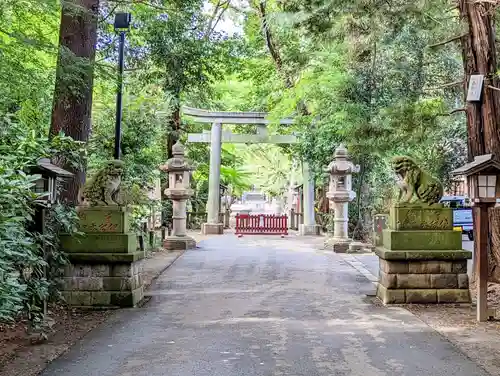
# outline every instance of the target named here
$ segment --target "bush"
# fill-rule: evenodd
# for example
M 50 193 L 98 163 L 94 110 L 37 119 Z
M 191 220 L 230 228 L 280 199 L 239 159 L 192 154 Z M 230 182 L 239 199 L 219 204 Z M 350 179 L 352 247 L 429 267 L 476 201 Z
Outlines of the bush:
M 67 262 L 65 256 L 58 249 L 58 235 L 60 231 L 73 233 L 76 222 L 76 214 L 74 210 L 61 205 L 56 205 L 46 210 L 44 234 L 37 232 L 34 217 L 36 206 L 35 199 L 39 196 L 32 191 L 37 176 L 26 173 L 41 157 L 62 157 L 75 164 L 80 162 L 77 157 L 81 155 L 81 144 L 63 135 L 58 135 L 49 141 L 43 134 L 24 129 L 12 115 L 0 119 L 0 322 L 12 321 L 21 313 L 26 314 L 35 328 L 42 323 L 44 316 L 44 303 L 51 298 L 55 299 L 59 298 L 58 288 L 60 268 Z

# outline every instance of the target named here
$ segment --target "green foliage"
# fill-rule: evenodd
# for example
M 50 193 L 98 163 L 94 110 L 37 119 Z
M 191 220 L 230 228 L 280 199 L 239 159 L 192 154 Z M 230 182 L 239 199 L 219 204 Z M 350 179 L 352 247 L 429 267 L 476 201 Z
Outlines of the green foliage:
M 69 233 L 73 232 L 76 219 L 74 210 L 57 205 L 47 210 L 47 217 L 45 221 L 45 231 L 42 235 L 35 226 L 41 224 L 41 219 L 34 217 L 37 206 L 35 200 L 40 196 L 33 191 L 34 183 L 38 176 L 29 174 L 30 167 L 34 166 L 39 158 L 49 156 L 70 158 L 81 155 L 81 145 L 62 135 L 55 136 L 50 142 L 43 136 L 34 131 L 26 132 L 15 116 L 6 116 L 0 119 L 0 208 L 0 320 L 3 321 L 15 318 L 20 311 L 26 312 L 35 328 L 44 318 L 43 303 L 51 297 L 57 299 L 57 289 L 59 268 L 66 262 L 65 256 L 58 250 L 58 234 L 61 230 Z M 73 163 L 79 163 L 79 159 L 72 159 Z
M 45 126 L 50 118 L 55 72 L 54 68 L 57 57 L 58 24 L 59 20 L 58 7 L 55 2 L 43 0 L 5 0 L 0 3 L 0 114 L 17 112 L 21 122 L 32 128 L 36 125 L 40 127 Z
M 161 153 L 163 137 L 163 131 L 170 114 L 170 109 L 163 95 L 153 86 L 148 86 L 140 89 L 135 93 L 131 93 L 124 96 L 125 109 L 123 114 L 121 150 L 125 168 L 125 179 L 146 186 L 151 184 L 153 178 L 157 176 L 157 170 L 160 164 L 165 161 Z M 93 125 L 93 134 L 88 146 L 90 174 L 97 167 L 107 160 L 112 159 L 114 151 L 114 140 L 115 124 L 114 117 L 115 109 L 112 104 L 99 103 L 95 108 L 95 115 Z
M 29 238 L 25 228 L 33 213 L 33 208 L 29 205 L 36 197 L 30 190 L 34 183 L 36 177 L 20 173 L 9 166 L 9 162 L 1 158 L 0 163 L 0 204 L 2 209 L 0 215 L 0 320 L 5 321 L 14 318 L 17 313 L 21 311 L 27 299 L 27 284 L 22 274 L 23 268 L 31 266 L 38 266 L 39 259 L 35 256 L 36 246 L 34 239 Z
M 466 154 L 465 120 L 458 115 L 446 116 L 451 109 L 461 106 L 461 92 L 452 86 L 443 89 L 442 85 L 455 81 L 463 74 L 460 50 L 451 46 L 435 49 L 426 46 L 460 32 L 456 17 L 444 1 L 411 3 L 402 1 L 379 3 L 356 1 L 347 3 L 336 0 L 292 1 L 285 2 L 273 1 L 251 3 L 255 11 L 247 14 L 244 29 L 253 57 L 247 60 L 238 77 L 240 81 L 253 83 L 243 85 L 245 95 L 258 91 L 265 99 L 254 100 L 253 94 L 249 94 L 248 108 L 270 109 L 273 120 L 294 115 L 296 124 L 290 128 L 274 126 L 273 130 L 280 133 L 299 132 L 301 139 L 300 147 L 282 150 L 305 158 L 313 168 L 319 185 L 323 183 L 322 169 L 330 162 L 335 148 L 342 142 L 346 144 L 355 162 L 361 164 L 362 172 L 354 177 L 354 186 L 359 198 L 351 206 L 353 224 L 362 234 L 367 232 L 360 227 L 369 227 L 371 210 L 386 210 L 393 191 L 394 179 L 387 161 L 395 154 L 408 154 L 420 161 L 448 187 L 450 180 L 450 171 L 465 160 Z M 272 40 L 273 56 L 269 50 L 270 46 L 262 35 L 262 28 L 266 29 Z M 260 10 L 263 5 L 266 12 L 265 21 Z M 224 97 L 238 98 L 233 93 Z

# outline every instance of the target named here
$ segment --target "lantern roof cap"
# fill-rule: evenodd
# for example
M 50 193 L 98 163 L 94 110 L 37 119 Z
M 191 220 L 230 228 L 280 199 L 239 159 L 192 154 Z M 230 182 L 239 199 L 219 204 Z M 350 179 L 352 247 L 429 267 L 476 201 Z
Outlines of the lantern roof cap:
M 346 158 L 348 155 L 348 151 L 346 147 L 341 143 L 335 150 L 335 158 Z
M 42 158 L 37 161 L 36 166 L 30 170 L 35 173 L 44 174 L 54 177 L 63 177 L 68 178 L 73 176 L 74 174 L 68 171 L 63 169 L 56 165 L 52 164 L 49 158 Z
M 183 144 L 178 140 L 177 141 L 173 146 L 172 149 L 172 154 L 175 156 L 184 156 L 185 154 L 185 148 Z
M 500 162 L 495 158 L 493 154 L 483 154 L 475 157 L 473 161 L 466 164 L 452 171 L 451 174 L 454 176 L 467 175 L 465 176 L 476 174 L 483 172 L 491 172 L 492 169 L 497 171 L 497 173 L 500 173 Z

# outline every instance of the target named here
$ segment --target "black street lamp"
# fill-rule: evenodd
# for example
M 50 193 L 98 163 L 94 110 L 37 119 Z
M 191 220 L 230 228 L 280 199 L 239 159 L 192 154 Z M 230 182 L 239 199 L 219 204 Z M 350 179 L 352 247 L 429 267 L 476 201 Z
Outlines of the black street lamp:
M 114 26 L 115 32 L 119 32 L 119 60 L 118 64 L 119 72 L 117 92 L 116 109 L 115 138 L 114 159 L 120 159 L 121 153 L 120 151 L 121 135 L 122 107 L 123 74 L 124 68 L 124 55 L 125 33 L 130 30 L 131 17 L 131 13 L 118 13 L 115 15 Z

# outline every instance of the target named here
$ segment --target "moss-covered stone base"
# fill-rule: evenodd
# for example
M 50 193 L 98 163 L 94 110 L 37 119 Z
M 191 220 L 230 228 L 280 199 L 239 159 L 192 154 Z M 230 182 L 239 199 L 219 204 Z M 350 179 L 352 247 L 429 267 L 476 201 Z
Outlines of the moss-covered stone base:
M 385 304 L 434 304 L 438 303 L 442 304 L 457 303 L 471 303 L 470 293 L 468 289 L 388 289 L 379 283 L 377 289 L 377 297 Z
M 61 235 L 60 237 L 62 250 L 68 253 L 128 253 L 135 252 L 138 247 L 137 235 L 134 233 L 87 233 L 82 236 L 78 237 L 67 235 Z
M 94 233 L 98 232 L 111 233 L 126 233 L 130 231 L 131 227 L 131 209 L 127 207 L 117 206 L 97 206 L 93 207 L 79 206 L 77 209 L 79 220 L 79 230 L 86 233 Z
M 467 259 L 471 256 L 470 252 L 462 251 L 462 258 L 456 254 L 452 257 L 442 259 L 436 257 L 432 258 L 427 255 L 426 259 L 419 258 L 418 254 L 402 259 L 383 259 L 384 255 L 391 256 L 390 251 L 383 253 L 378 248 L 379 262 L 380 266 L 377 293 L 378 298 L 385 304 L 419 303 L 423 304 L 434 303 L 467 303 L 471 301 L 469 290 L 469 282 L 467 272 Z
M 471 302 L 467 269 L 467 260 L 472 258 L 472 253 L 462 249 L 462 238 L 461 233 L 453 230 L 453 214 L 451 209 L 436 205 L 405 204 L 395 206 L 390 210 L 389 228 L 382 231 L 382 246 L 375 249 L 380 265 L 377 293 L 378 298 L 385 304 L 398 304 L 409 303 L 418 304 L 441 303 L 467 303 Z
M 118 261 L 114 262 L 93 260 L 90 262 L 81 261 L 77 262 L 73 258 L 73 263 L 65 267 L 62 289 L 62 294 L 67 303 L 72 306 L 90 308 L 134 307 L 143 299 L 144 295 L 142 275 L 142 261 Z M 109 253 L 104 255 L 108 257 Z
M 127 208 L 116 206 L 103 206 L 101 207 L 79 207 L 78 212 L 80 219 L 80 229 L 85 235 L 78 237 L 74 237 L 67 235 L 61 235 L 61 249 L 66 252 L 71 263 L 65 269 L 62 290 L 62 294 L 68 304 L 78 307 L 95 308 L 134 307 L 143 299 L 142 262 L 145 254 L 137 250 L 137 235 L 130 231 L 130 213 Z
M 460 249 L 462 245 L 462 235 L 459 231 L 447 230 L 397 230 L 387 229 L 383 231 L 383 247 L 388 250 L 451 250 Z

